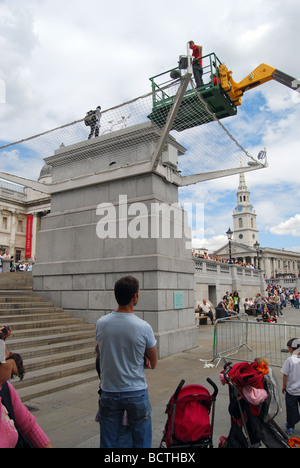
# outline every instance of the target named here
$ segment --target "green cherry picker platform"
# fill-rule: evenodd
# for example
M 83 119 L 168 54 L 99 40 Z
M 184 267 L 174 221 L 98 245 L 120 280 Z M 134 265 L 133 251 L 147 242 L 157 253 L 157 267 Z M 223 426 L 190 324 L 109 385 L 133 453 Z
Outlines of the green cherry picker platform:
M 202 57 L 203 63 L 203 86 L 196 89 L 190 84 L 184 95 L 171 129 L 178 131 L 178 132 L 213 121 L 236 115 L 238 106 L 242 105 L 241 98 L 245 92 L 273 79 L 286 86 L 299 92 L 300 88 L 300 81 L 264 63 L 260 65 L 238 84 L 232 79 L 232 71 L 228 69 L 226 65 L 219 60 L 214 52 Z M 174 68 L 150 78 L 152 85 L 152 112 L 148 115 L 149 119 L 162 128 L 166 122 L 167 117 L 175 99 L 178 83 L 182 82 L 189 65 L 190 56 L 180 56 L 178 66 Z

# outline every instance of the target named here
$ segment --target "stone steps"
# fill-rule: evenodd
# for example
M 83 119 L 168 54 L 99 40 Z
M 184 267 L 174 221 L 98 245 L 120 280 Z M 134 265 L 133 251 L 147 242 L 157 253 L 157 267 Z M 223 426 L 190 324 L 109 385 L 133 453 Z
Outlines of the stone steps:
M 44 344 L 40 343 L 38 347 L 39 352 L 37 357 L 36 350 L 37 348 L 32 341 L 32 346 L 27 342 L 28 346 L 23 348 L 22 352 L 22 356 L 24 360 L 28 363 L 31 358 L 38 359 L 42 362 L 41 357 L 44 356 L 46 360 L 49 355 L 63 354 L 87 349 L 92 350 L 92 353 L 94 353 L 94 343 L 91 347 L 91 341 L 89 337 L 88 338 L 79 340 L 78 339 L 73 341 L 71 340 L 66 341 L 57 343 L 55 346 L 49 346 L 49 344 Z M 12 346 L 10 349 L 13 351 Z M 26 367 L 28 369 L 27 364 Z
M 77 318 L 37 296 L 32 290 L 33 284 L 31 273 L 4 273 L 0 274 L 0 325 L 10 325 L 12 329 L 12 334 L 7 342 L 8 347 L 11 352 L 17 352 L 22 356 L 26 373 L 22 382 L 17 378 L 11 381 L 23 401 L 28 401 L 34 398 L 98 379 L 95 367 L 95 359 L 94 352 L 95 346 L 94 335 L 95 329 L 94 325 L 87 324 L 81 319 Z
M 1 273 L 0 286 L 0 290 L 18 290 L 22 289 L 32 291 L 32 287 L 33 283 L 32 274 L 29 272 L 19 272 L 17 273 Z
M 72 327 L 68 327 L 68 330 L 63 329 L 65 328 L 58 327 L 51 329 L 51 335 L 49 330 L 38 330 L 34 330 L 32 334 L 26 330 L 26 332 L 14 333 L 13 339 L 10 338 L 9 343 L 9 348 L 17 353 L 17 349 L 24 349 L 29 348 L 33 346 L 38 347 L 47 345 L 48 346 L 56 344 L 63 343 L 71 341 L 91 338 L 94 332 L 90 327 L 85 329 L 83 325 L 79 331 L 78 326 Z
M 44 395 L 67 389 L 73 387 L 77 385 L 81 385 L 96 379 L 99 377 L 95 377 L 95 369 L 74 374 L 58 378 L 53 379 L 53 377 L 49 380 L 47 382 L 37 383 L 28 387 L 18 389 L 18 393 L 24 403 Z
M 15 332 L 17 330 L 23 330 L 30 329 L 32 330 L 37 328 L 49 330 L 50 327 L 57 328 L 58 323 L 60 327 L 77 324 L 78 325 L 82 324 L 82 321 L 80 319 L 72 318 L 60 317 L 56 314 L 53 318 L 48 318 L 47 314 L 43 314 L 45 318 L 39 318 L 38 312 L 34 312 L 33 317 L 27 315 L 19 317 L 17 316 L 6 316 L 0 315 L 3 323 L 8 323 L 8 319 Z
M 47 307 L 47 306 L 53 308 L 53 305 L 50 303 L 41 302 L 40 300 L 33 301 L 32 298 L 25 298 L 28 300 L 23 300 L 22 298 L 18 298 L 18 302 L 16 302 L 17 298 L 13 298 L 15 299 L 10 301 L 0 303 L 0 312 L 5 311 L 12 309 L 25 309 L 43 308 L 43 309 Z M 40 298 L 35 298 L 38 299 Z
M 21 294 L 18 294 L 18 300 L 19 300 L 21 304 L 34 303 L 45 303 L 39 297 L 35 296 L 25 295 L 21 296 Z M 10 297 L 6 296 L 5 298 L 3 295 L 3 291 L 0 291 L 0 309 L 3 303 L 4 304 L 16 303 L 15 292 L 14 290 L 13 294 Z M 6 294 L 10 293 L 9 292 L 8 290 Z

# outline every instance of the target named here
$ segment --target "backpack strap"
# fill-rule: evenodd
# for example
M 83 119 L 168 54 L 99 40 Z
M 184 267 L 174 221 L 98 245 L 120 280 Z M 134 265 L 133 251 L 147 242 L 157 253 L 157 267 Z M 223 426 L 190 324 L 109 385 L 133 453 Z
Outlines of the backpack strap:
M 2 386 L 2 388 L 0 391 L 0 395 L 2 399 L 2 402 L 5 407 L 7 410 L 10 418 L 14 420 L 15 422 L 15 418 L 11 398 L 9 387 L 6 381 Z

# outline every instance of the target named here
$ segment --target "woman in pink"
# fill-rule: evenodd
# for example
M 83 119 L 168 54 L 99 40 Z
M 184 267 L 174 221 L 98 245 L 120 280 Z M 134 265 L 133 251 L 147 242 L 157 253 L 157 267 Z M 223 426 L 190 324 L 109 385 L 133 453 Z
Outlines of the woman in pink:
M 15 418 L 17 426 L 22 433 L 28 438 L 35 448 L 52 448 L 52 447 L 48 438 L 37 424 L 34 417 L 22 403 L 14 387 L 8 382 L 8 386 Z M 0 448 L 15 448 L 18 441 L 18 433 L 15 426 L 14 421 L 9 418 L 7 409 L 3 404 L 1 396 L 0 397 Z M 14 375 L 17 375 L 17 368 L 13 359 L 7 359 L 6 362 L 0 365 L 0 390 L 5 382 Z

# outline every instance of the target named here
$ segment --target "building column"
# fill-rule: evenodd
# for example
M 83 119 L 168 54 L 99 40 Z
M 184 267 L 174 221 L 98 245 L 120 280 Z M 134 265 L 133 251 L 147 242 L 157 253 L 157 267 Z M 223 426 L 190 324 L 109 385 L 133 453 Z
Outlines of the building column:
M 11 210 L 11 221 L 10 238 L 10 242 L 9 247 L 10 251 L 10 255 L 15 255 L 16 240 L 17 224 L 17 216 L 18 212 L 15 210 Z
M 32 246 L 31 259 L 34 261 L 36 257 L 37 238 L 39 220 L 37 211 L 31 214 L 33 214 L 32 233 Z

